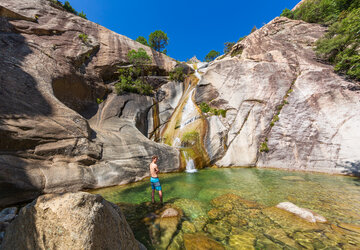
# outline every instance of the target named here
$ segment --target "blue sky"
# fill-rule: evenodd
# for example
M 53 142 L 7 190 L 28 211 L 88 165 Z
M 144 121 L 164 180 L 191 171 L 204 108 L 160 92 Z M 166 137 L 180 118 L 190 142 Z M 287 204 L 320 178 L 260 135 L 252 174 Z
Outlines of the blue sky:
M 79 13 L 82 9 L 90 20 L 104 26 L 109 29 L 126 36 L 135 39 L 139 36 L 148 37 L 150 33 L 158 29 L 163 30 L 168 36 L 170 40 L 167 49 L 168 55 L 178 60 L 183 61 L 188 59 L 195 55 L 202 60 L 209 51 L 213 49 L 223 53 L 224 43 L 228 41 L 236 41 L 241 37 L 249 34 L 254 25 L 259 28 L 281 14 L 284 8 L 292 8 L 301 0 L 252 0 L 254 1 L 230 0 L 224 1 L 198 0 L 188 1 L 190 0 L 175 1 L 155 0 L 151 1 L 139 0 L 69 0 L 70 3 Z

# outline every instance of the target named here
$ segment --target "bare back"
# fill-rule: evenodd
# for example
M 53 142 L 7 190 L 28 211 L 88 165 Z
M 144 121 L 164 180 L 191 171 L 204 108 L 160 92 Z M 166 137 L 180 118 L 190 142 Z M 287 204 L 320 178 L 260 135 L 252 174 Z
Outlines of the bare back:
M 157 173 L 159 172 L 158 167 L 155 163 L 152 162 L 150 165 L 150 173 L 151 177 L 156 178 L 158 177 Z

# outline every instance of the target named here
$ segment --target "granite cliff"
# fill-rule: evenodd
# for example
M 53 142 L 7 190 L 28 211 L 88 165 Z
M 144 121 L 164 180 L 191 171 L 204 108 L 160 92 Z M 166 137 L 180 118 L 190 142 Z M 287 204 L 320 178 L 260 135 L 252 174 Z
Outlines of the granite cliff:
M 148 175 L 146 166 L 154 153 L 169 163 L 161 171 L 176 171 L 179 167 L 179 154 L 177 150 L 165 145 L 158 144 L 148 139 L 148 112 L 154 104 L 152 98 L 138 95 L 127 95 L 117 96 L 112 93 L 112 84 L 118 77 L 116 73 L 118 66 L 128 64 L 127 53 L 132 49 L 144 48 L 151 57 L 153 70 L 157 75 L 154 79 L 154 85 L 162 85 L 164 76 L 177 64 L 174 60 L 143 45 L 94 23 L 67 12 L 47 0 L 9 1 L 1 0 L 0 5 L 0 93 L 3 103 L 0 107 L 0 188 L 7 191 L 0 194 L 0 206 L 31 199 L 43 193 L 69 191 L 113 185 L 137 180 Z M 99 106 L 96 98 L 108 100 Z M 89 120 L 94 120 L 90 127 Z M 86 35 L 84 40 L 80 34 Z

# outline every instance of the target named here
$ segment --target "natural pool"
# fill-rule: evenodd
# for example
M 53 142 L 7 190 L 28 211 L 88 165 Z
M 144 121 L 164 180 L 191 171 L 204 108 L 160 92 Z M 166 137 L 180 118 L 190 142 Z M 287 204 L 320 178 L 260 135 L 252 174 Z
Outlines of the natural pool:
M 202 170 L 194 174 L 184 173 L 167 174 L 159 177 L 163 188 L 165 205 L 151 205 L 151 188 L 148 180 L 126 185 L 96 190 L 91 192 L 100 194 L 106 199 L 119 205 L 122 209 L 137 239 L 150 249 L 217 249 L 296 249 L 300 248 L 311 249 L 360 249 L 360 179 L 358 178 L 309 173 L 250 168 L 212 169 Z M 290 213 L 275 207 L 279 202 L 289 201 L 300 207 L 309 209 L 325 217 L 328 223 L 310 223 Z M 180 216 L 173 218 L 161 218 L 161 212 L 170 207 L 179 208 Z

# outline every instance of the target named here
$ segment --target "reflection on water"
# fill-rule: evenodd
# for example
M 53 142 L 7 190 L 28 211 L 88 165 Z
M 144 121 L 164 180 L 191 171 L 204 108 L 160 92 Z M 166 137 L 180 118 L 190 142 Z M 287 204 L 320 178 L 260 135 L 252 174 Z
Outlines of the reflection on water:
M 184 214 L 178 226 L 178 230 L 172 234 L 168 242 L 154 248 L 162 248 L 166 245 L 173 249 L 182 248 L 190 242 L 186 240 L 191 238 L 188 234 L 197 234 L 201 233 L 202 237 L 215 240 L 213 243 L 226 248 L 268 248 L 272 247 L 289 248 L 308 248 L 313 249 L 331 247 L 335 249 L 341 248 L 356 249 L 356 245 L 360 243 L 360 179 L 356 178 L 319 174 L 290 172 L 275 170 L 234 168 L 230 169 L 206 169 L 193 174 L 181 173 L 160 176 L 166 205 L 181 208 Z M 125 210 L 130 206 L 134 206 L 146 211 L 141 215 L 136 216 L 126 213 L 130 217 L 130 224 L 135 232 L 136 237 L 140 238 L 148 247 L 155 242 L 137 232 L 136 223 L 141 221 L 152 212 L 156 214 L 162 207 L 149 207 L 147 203 L 151 200 L 151 187 L 148 180 L 142 182 L 92 191 L 102 195 L 109 201 L 120 204 Z M 298 220 L 274 208 L 277 204 L 288 200 L 300 207 L 310 209 L 326 218 L 329 223 L 313 226 Z M 196 228 L 196 231 L 189 231 L 188 228 Z M 255 205 L 249 205 L 251 200 Z M 199 223 L 203 226 L 198 227 Z

